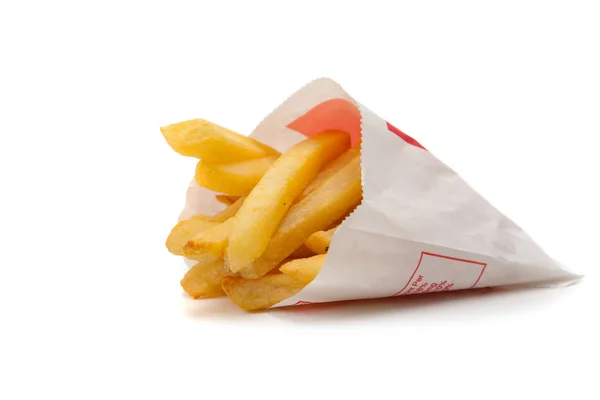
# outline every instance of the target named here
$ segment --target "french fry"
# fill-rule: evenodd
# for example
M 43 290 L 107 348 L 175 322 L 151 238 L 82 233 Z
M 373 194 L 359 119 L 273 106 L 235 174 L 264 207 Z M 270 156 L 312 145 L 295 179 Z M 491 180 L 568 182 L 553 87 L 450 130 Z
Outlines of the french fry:
M 296 280 L 305 284 L 312 282 L 319 272 L 325 261 L 326 254 L 321 254 L 307 258 L 303 258 L 290 261 L 282 265 L 279 270 L 285 274 L 290 276 Z
M 254 280 L 248 280 L 237 277 L 229 276 L 224 277 L 221 282 L 224 291 L 236 305 L 245 310 L 249 311 L 268 308 L 296 294 L 301 291 L 305 284 L 294 279 L 292 277 L 282 273 L 270 274 Z
M 184 255 L 189 259 L 196 260 L 205 263 L 214 262 L 223 259 L 224 252 L 229 240 L 229 236 L 235 220 L 235 216 L 211 228 L 200 233 L 186 243 L 183 248 Z
M 312 251 L 317 254 L 323 254 L 327 253 L 331 243 L 332 238 L 337 228 L 337 226 L 333 228 L 325 231 L 319 231 L 312 234 L 305 242 L 305 246 Z
M 194 299 L 221 296 L 225 294 L 222 288 L 221 281 L 225 276 L 225 270 L 222 259 L 220 261 L 209 263 L 200 262 L 194 265 L 184 276 L 180 283 L 185 292 Z
M 253 279 L 262 276 L 278 265 L 307 240 L 314 232 L 326 229 L 360 203 L 362 196 L 360 160 L 357 154 L 353 159 L 299 202 L 293 205 L 276 229 L 264 252 L 251 264 L 237 272 L 242 278 Z
M 161 131 L 167 142 L 173 149 L 181 155 L 200 158 L 204 161 L 214 163 L 230 163 L 280 154 L 276 150 L 253 139 L 236 133 L 218 125 L 202 119 L 195 119 L 162 127 Z
M 194 216 L 194 218 L 199 219 L 206 221 L 213 222 L 223 222 L 236 215 L 239 209 L 245 200 L 245 197 L 239 197 L 235 202 L 221 211 L 212 216 L 210 216 L 199 214 Z
M 296 200 L 296 202 L 307 196 L 312 191 L 319 186 L 333 175 L 349 162 L 356 157 L 359 156 L 359 149 L 353 148 L 347 151 L 340 156 L 323 167 L 323 168 L 317 175 L 313 181 L 307 186 Z
M 221 211 L 209 218 L 208 220 L 214 222 L 223 222 L 236 215 L 237 211 L 238 212 L 245 200 L 245 197 L 239 197 L 235 202 Z
M 210 163 L 200 159 L 197 165 L 195 175 L 195 179 L 199 186 L 215 191 L 224 193 L 228 195 L 239 196 L 247 195 L 254 187 L 277 158 L 277 156 L 271 156 L 234 163 Z
M 257 259 L 266 249 L 270 239 L 294 200 L 317 174 L 322 165 L 337 157 L 350 147 L 350 139 L 348 133 L 337 131 L 329 131 L 311 137 L 296 145 L 277 159 L 248 196 L 236 216 L 234 225 L 229 238 L 229 243 L 226 253 L 226 263 L 231 272 L 235 273 L 247 267 Z M 286 256 L 301 245 L 308 236 L 291 249 Z M 323 228 L 318 227 L 310 233 Z M 337 214 L 334 220 L 341 216 Z M 262 275 L 268 271 L 254 277 Z
M 226 205 L 227 206 L 228 206 L 234 203 L 235 199 L 234 201 L 230 196 L 220 194 L 215 196 L 215 199 L 221 203 Z
M 314 256 L 317 253 L 315 253 L 307 247 L 305 245 L 301 245 L 300 247 L 290 254 L 289 259 L 294 259 L 310 257 Z
M 183 249 L 184 245 L 191 239 L 201 232 L 208 230 L 218 225 L 218 223 L 216 222 L 207 221 L 203 216 L 195 216 L 189 219 L 181 221 L 172 229 L 166 241 L 166 248 L 173 254 L 181 256 L 184 256 Z

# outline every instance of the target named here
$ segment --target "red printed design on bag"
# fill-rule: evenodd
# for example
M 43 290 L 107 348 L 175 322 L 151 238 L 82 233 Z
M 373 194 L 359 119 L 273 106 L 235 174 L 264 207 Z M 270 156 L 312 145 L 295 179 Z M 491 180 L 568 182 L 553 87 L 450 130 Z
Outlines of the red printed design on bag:
M 413 138 L 410 136 L 401 131 L 397 128 L 388 122 L 386 122 L 388 129 L 389 130 L 401 138 L 406 142 L 410 144 L 423 149 L 426 150 L 422 145 Z
M 487 266 L 486 263 L 426 252 L 422 252 L 418 264 L 409 280 L 401 290 L 394 294 L 394 296 L 428 293 L 434 292 L 474 288 L 479 282 Z
M 347 132 L 351 135 L 351 143 L 354 148 L 360 141 L 361 135 L 361 115 L 359 110 L 356 105 L 345 99 L 332 99 L 323 102 L 314 107 L 303 115 L 298 118 L 287 125 L 287 128 L 294 130 L 308 137 L 327 130 L 339 130 Z M 420 143 L 388 122 L 386 122 L 388 130 L 410 144 L 420 148 L 426 150 Z
M 341 130 L 350 134 L 352 146 L 356 145 L 360 142 L 361 128 L 361 115 L 356 105 L 344 99 L 332 99 L 321 103 L 314 107 L 306 113 L 287 125 L 287 127 L 309 137 L 318 133 L 328 130 Z

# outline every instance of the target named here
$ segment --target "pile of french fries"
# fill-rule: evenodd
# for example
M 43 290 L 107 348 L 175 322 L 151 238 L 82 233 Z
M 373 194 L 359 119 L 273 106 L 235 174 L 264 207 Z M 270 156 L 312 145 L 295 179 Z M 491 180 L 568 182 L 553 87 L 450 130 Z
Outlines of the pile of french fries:
M 296 294 L 316 277 L 325 260 L 334 232 L 341 223 L 362 201 L 362 193 L 359 148 L 351 148 L 349 133 L 338 131 L 327 131 L 307 138 L 282 154 L 269 146 L 205 120 L 197 119 L 162 127 L 161 131 L 169 145 L 179 154 L 200 159 L 195 170 L 195 181 L 201 186 L 215 192 L 216 198 L 227 206 L 215 215 L 196 215 L 175 225 L 167 238 L 166 246 L 170 252 L 198 262 L 182 277 L 181 285 L 187 294 L 196 299 L 228 295 L 235 304 L 247 311 L 268 308 Z

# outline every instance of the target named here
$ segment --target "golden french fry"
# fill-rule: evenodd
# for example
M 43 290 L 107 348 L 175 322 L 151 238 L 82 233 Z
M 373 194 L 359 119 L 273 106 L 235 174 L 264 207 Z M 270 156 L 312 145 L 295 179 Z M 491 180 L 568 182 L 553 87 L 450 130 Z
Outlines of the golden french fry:
M 220 194 L 215 196 L 215 199 L 221 203 L 226 205 L 227 206 L 233 204 L 234 200 L 229 196 Z
M 228 195 L 239 196 L 247 195 L 254 187 L 277 158 L 277 156 L 271 156 L 234 163 L 210 163 L 200 159 L 197 165 L 195 175 L 195 179 L 199 186 L 215 191 L 224 193 Z
M 356 157 L 360 156 L 358 148 L 352 148 L 347 151 L 340 156 L 323 167 L 323 168 L 317 175 L 313 181 L 307 186 L 296 200 L 296 202 L 307 196 L 312 191 L 319 186 L 333 175 L 349 162 Z
M 229 243 L 226 253 L 226 263 L 231 272 L 237 272 L 253 263 L 265 250 L 271 237 L 295 199 L 312 179 L 316 176 L 322 166 L 348 149 L 350 145 L 350 139 L 348 133 L 337 131 L 328 131 L 313 136 L 296 145 L 277 159 L 248 196 L 246 200 L 236 215 L 235 222 L 229 238 Z M 289 251 L 288 255 L 302 244 L 306 238 Z M 318 227 L 310 233 L 323 228 Z
M 194 216 L 193 218 L 211 222 L 223 222 L 236 215 L 239 209 L 245 200 L 245 197 L 240 197 L 232 204 L 221 211 L 212 216 L 210 216 L 199 214 Z
M 207 220 L 211 221 L 218 222 L 223 222 L 236 215 L 237 211 L 238 212 L 245 200 L 245 197 L 239 197 L 234 203 L 227 207 L 223 210 L 214 215 Z
M 334 222 L 331 226 L 327 227 L 327 230 L 339 227 L 339 225 L 341 225 L 349 215 L 353 213 L 356 208 L 357 207 L 355 207 L 348 210 L 343 217 Z
M 245 268 L 238 271 L 239 276 L 249 279 L 254 279 L 263 275 L 278 265 L 307 240 L 311 234 L 317 231 L 326 229 L 360 203 L 362 196 L 360 159 L 356 155 L 352 160 L 298 203 L 294 204 L 278 226 L 262 255 Z
M 161 132 L 170 146 L 181 155 L 199 158 L 206 162 L 221 163 L 237 162 L 279 154 L 276 150 L 253 139 L 239 134 L 218 125 L 202 119 L 195 119 L 162 127 Z
M 325 231 L 319 231 L 312 234 L 305 242 L 305 246 L 312 251 L 317 254 L 325 254 L 328 250 L 331 243 L 332 238 L 337 228 L 337 226 L 333 228 Z
M 185 292 L 194 299 L 220 296 L 224 295 L 221 283 L 221 279 L 225 277 L 225 271 L 223 263 L 221 259 L 220 261 L 209 263 L 200 262 L 194 265 L 184 276 L 180 283 Z
M 205 220 L 203 216 L 195 216 L 189 219 L 181 221 L 172 229 L 166 241 L 166 248 L 172 253 L 180 256 L 184 255 L 183 250 L 184 245 L 191 239 L 201 232 L 212 228 L 218 225 L 218 223 Z
M 229 276 L 224 277 L 221 282 L 224 291 L 236 305 L 245 310 L 249 311 L 268 308 L 298 293 L 306 285 L 289 276 L 281 273 L 269 274 L 254 280 L 248 280 L 237 277 Z
M 325 261 L 326 254 L 321 254 L 307 258 L 303 258 L 290 261 L 282 265 L 279 269 L 282 272 L 300 282 L 307 284 L 311 282 L 316 277 Z
M 186 258 L 200 261 L 205 263 L 214 262 L 223 259 L 224 252 L 229 240 L 229 236 L 235 220 L 235 216 L 211 228 L 200 233 L 186 243 L 183 247 L 183 252 Z
M 313 256 L 317 253 L 314 253 L 313 251 L 303 244 L 288 256 L 290 257 L 288 258 L 293 259 L 304 258 Z

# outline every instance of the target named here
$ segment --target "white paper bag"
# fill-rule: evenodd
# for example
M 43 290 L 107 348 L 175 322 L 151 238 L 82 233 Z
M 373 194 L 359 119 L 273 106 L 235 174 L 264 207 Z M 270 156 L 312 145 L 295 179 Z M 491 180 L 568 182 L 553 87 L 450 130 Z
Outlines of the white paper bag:
M 295 296 L 280 303 L 274 307 L 358 299 L 375 298 L 465 289 L 522 284 L 549 286 L 569 284 L 582 278 L 550 258 L 523 230 L 501 213 L 464 182 L 462 178 L 414 140 L 353 99 L 334 81 L 324 78 L 313 81 L 295 93 L 260 123 L 250 136 L 283 152 L 306 137 L 327 129 L 341 129 L 351 133 L 355 145 L 362 135 L 362 168 L 363 202 L 343 223 L 334 235 L 325 263 L 316 279 Z M 219 208 L 213 193 L 199 187 L 192 181 L 187 193 L 186 205 L 180 219 L 200 213 L 206 214 Z

